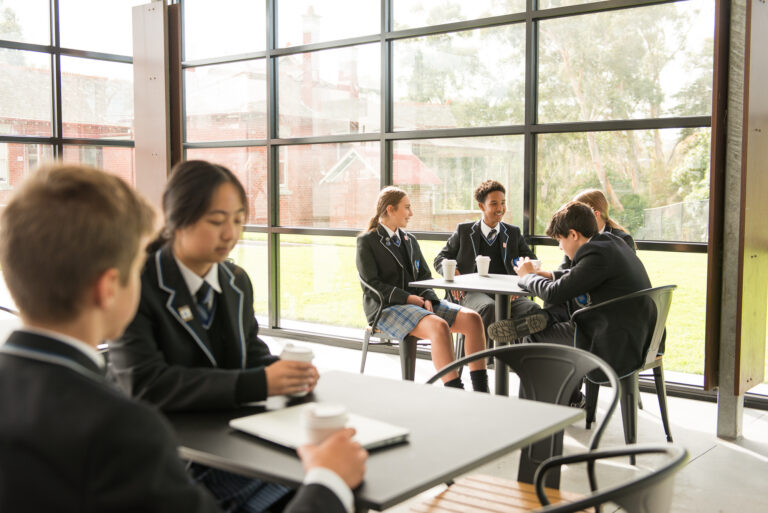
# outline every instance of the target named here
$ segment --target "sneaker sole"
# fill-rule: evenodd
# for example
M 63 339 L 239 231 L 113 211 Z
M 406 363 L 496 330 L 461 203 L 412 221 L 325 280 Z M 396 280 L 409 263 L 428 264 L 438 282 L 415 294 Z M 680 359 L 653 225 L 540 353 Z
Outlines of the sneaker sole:
M 521 318 L 498 321 L 489 326 L 488 333 L 491 339 L 498 342 L 511 342 L 541 331 L 545 329 L 547 325 L 547 319 L 545 314 L 534 314 Z

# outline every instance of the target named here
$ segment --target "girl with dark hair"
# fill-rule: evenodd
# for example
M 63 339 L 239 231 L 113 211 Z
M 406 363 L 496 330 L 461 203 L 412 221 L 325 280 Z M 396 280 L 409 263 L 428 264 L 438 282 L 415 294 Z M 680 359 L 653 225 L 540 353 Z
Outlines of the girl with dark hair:
M 268 396 L 307 392 L 315 386 L 319 374 L 311 363 L 279 360 L 258 336 L 258 324 L 254 316 L 252 284 L 244 270 L 225 259 L 239 240 L 247 214 L 246 193 L 234 174 L 225 167 L 202 161 L 187 161 L 175 166 L 163 196 L 165 225 L 159 237 L 149 245 L 147 259 L 142 275 L 141 299 L 137 314 L 120 339 L 110 343 L 110 367 L 115 380 L 128 394 L 153 404 L 165 411 L 189 411 L 231 409 L 246 403 L 264 400 Z M 288 490 L 284 487 L 194 465 L 192 471 L 221 500 L 243 505 L 242 511 L 257 511 L 286 496 Z M 258 508 L 250 507 L 253 497 L 258 497 Z
M 433 363 L 436 369 L 440 369 L 455 359 L 451 338 L 451 332 L 463 333 L 466 337 L 466 354 L 484 350 L 486 342 L 482 320 L 477 312 L 440 299 L 432 289 L 415 289 L 408 286 L 408 282 L 432 278 L 431 274 L 415 237 L 404 230 L 412 214 L 410 202 L 406 192 L 396 187 L 386 187 L 378 195 L 376 212 L 370 221 L 367 232 L 358 236 L 356 259 L 357 269 L 362 279 L 378 291 L 386 302 L 376 327 L 384 333 L 394 338 L 402 339 L 407 335 L 430 340 Z M 487 374 L 484 358 L 469 364 L 472 383 L 474 391 L 488 392 Z M 379 306 L 377 297 L 367 289 L 363 287 L 364 310 L 371 323 Z M 463 388 L 458 373 L 454 372 L 443 377 L 444 386 Z

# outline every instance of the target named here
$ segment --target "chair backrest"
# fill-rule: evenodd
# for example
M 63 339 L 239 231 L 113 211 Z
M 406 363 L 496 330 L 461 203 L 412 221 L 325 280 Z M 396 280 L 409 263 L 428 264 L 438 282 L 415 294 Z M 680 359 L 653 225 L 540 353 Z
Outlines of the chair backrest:
M 498 358 L 520 377 L 520 397 L 533 400 L 563 405 L 568 405 L 573 392 L 581 383 L 582 378 L 589 373 L 596 372 L 602 374 L 604 379 L 610 383 L 613 393 L 609 408 L 603 420 L 595 430 L 589 444 L 590 450 L 597 447 L 607 424 L 618 402 L 619 394 L 619 380 L 612 368 L 605 362 L 595 355 L 583 350 L 555 344 L 538 343 L 504 346 L 475 353 L 455 361 L 445 367 L 427 381 L 428 385 L 437 381 L 440 377 L 478 359 L 492 357 Z
M 370 325 L 372 334 L 374 333 L 383 308 L 384 301 L 382 296 L 380 292 L 364 280 L 359 274 L 358 277 L 363 289 L 368 289 L 374 294 L 378 301 L 378 308 L 375 317 L 373 321 Z
M 575 346 L 597 355 L 610 364 L 620 377 L 624 377 L 636 371 L 655 358 L 664 335 L 665 326 L 672 299 L 672 294 L 677 285 L 668 285 L 643 290 L 578 310 L 573 314 L 571 319 L 575 326 Z M 596 375 L 589 375 L 591 381 L 600 382 Z M 628 317 L 627 312 L 633 312 Z
M 618 504 L 627 513 L 665 513 L 669 511 L 673 494 L 674 476 L 685 464 L 688 458 L 687 450 L 676 445 L 666 444 L 664 445 L 633 445 L 615 449 L 607 449 L 574 455 L 553 457 L 541 464 L 534 479 L 537 495 L 542 504 L 549 504 L 545 491 L 545 477 L 547 472 L 564 464 L 585 463 L 591 466 L 597 461 L 602 459 L 647 454 L 666 454 L 665 461 L 649 473 L 644 473 L 623 483 L 600 489 L 580 499 L 571 502 L 545 506 L 536 513 L 565 513 L 582 511 L 586 508 L 595 507 L 608 503 Z

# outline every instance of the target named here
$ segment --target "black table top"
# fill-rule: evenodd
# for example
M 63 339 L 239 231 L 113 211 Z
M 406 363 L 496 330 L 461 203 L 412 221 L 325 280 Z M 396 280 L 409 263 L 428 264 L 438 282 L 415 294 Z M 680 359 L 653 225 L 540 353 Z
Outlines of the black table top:
M 249 476 L 295 485 L 302 481 L 304 473 L 299 459 L 293 451 L 228 428 L 229 419 L 306 401 L 342 402 L 352 412 L 407 427 L 411 430 L 408 443 L 372 451 L 368 461 L 365 480 L 356 494 L 357 507 L 379 510 L 386 509 L 423 491 L 514 450 L 555 433 L 584 417 L 583 410 L 549 404 L 446 388 L 438 385 L 426 385 L 336 371 L 322 374 L 314 393 L 307 397 L 286 402 L 284 397 L 272 398 L 264 406 L 243 408 L 225 412 L 168 414 L 179 439 L 181 457 L 200 463 Z

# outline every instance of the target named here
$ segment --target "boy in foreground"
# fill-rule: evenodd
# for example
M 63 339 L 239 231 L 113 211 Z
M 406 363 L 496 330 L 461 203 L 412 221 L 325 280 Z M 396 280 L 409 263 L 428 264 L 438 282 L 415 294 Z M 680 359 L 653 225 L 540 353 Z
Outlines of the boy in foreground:
M 24 327 L 11 334 L 0 350 L 0 511 L 27 512 L 101 512 L 124 511 L 161 512 L 219 512 L 215 499 L 186 476 L 170 426 L 152 409 L 127 398 L 104 379 L 105 365 L 96 345 L 119 336 L 136 311 L 145 246 L 153 230 L 154 213 L 150 206 L 118 178 L 94 169 L 77 166 L 54 166 L 37 171 L 17 192 L 0 217 L 0 264 L 8 287 L 18 307 Z M 362 481 L 367 453 L 350 440 L 354 430 L 345 430 L 318 446 L 304 446 L 300 452 L 308 474 L 303 485 L 286 511 L 352 511 L 351 489 Z

